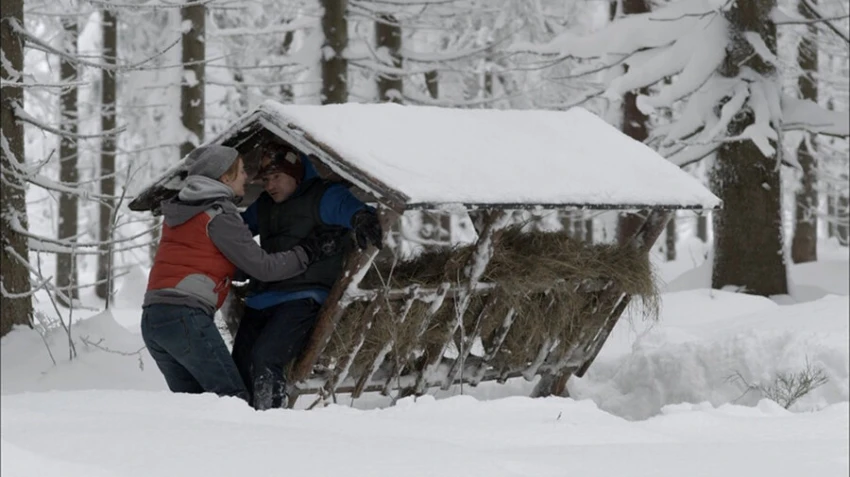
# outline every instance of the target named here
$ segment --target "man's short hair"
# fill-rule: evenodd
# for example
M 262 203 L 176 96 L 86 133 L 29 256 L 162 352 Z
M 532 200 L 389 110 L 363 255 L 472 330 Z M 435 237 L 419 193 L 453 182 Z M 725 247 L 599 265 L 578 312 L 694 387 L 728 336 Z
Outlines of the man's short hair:
M 274 153 L 271 157 L 267 156 L 263 158 L 259 169 L 254 179 L 260 179 L 269 174 L 278 172 L 286 174 L 292 177 L 299 183 L 303 181 L 305 171 L 305 167 L 299 153 L 292 149 L 282 149 Z

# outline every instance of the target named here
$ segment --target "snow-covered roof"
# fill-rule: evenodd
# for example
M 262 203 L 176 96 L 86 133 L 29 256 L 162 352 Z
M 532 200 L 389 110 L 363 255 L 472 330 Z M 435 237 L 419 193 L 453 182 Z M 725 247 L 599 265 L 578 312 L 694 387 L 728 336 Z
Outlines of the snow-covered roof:
M 287 105 L 268 100 L 254 112 L 245 116 L 213 142 L 221 142 L 258 122 L 275 134 L 309 153 L 313 153 L 332 170 L 367 192 L 403 208 L 431 207 L 454 204 L 469 206 L 543 207 L 584 206 L 594 208 L 716 208 L 721 201 L 694 178 L 666 160 L 647 146 L 630 138 L 595 115 L 581 108 L 563 111 L 460 109 L 389 104 Z
M 701 183 L 645 145 L 626 136 L 594 114 L 578 107 L 563 111 L 461 109 L 389 104 L 285 105 L 268 100 L 252 112 L 245 115 L 207 143 L 225 143 L 245 151 L 244 143 L 256 145 L 257 133 L 272 134 L 316 158 L 329 169 L 368 194 L 397 210 L 462 206 L 469 208 L 548 208 L 579 207 L 597 209 L 709 209 L 719 207 L 721 201 L 705 188 Z M 131 210 L 157 210 L 159 202 L 181 188 L 188 164 L 184 158 L 152 183 L 130 203 Z M 251 172 L 256 164 L 245 164 Z

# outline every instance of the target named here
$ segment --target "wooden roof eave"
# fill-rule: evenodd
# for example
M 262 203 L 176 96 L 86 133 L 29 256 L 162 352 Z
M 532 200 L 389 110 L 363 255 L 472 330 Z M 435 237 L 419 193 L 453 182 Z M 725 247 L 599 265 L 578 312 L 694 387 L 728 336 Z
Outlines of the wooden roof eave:
M 366 193 L 370 195 L 387 207 L 399 213 L 403 212 L 407 207 L 408 197 L 403 193 L 392 188 L 376 178 L 345 161 L 337 151 L 316 139 L 293 124 L 280 125 L 272 115 L 263 112 L 258 118 L 263 127 L 309 155 L 313 155 L 327 167 Z

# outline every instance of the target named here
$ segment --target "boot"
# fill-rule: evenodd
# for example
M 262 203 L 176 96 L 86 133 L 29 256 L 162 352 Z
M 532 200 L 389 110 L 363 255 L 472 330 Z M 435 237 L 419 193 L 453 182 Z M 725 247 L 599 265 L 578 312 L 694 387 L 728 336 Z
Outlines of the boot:
M 265 369 L 257 376 L 255 376 L 253 386 L 254 390 L 253 399 L 253 407 L 257 410 L 263 410 L 281 408 L 285 407 L 287 403 L 286 386 L 285 378 L 281 375 L 277 376 L 271 370 Z

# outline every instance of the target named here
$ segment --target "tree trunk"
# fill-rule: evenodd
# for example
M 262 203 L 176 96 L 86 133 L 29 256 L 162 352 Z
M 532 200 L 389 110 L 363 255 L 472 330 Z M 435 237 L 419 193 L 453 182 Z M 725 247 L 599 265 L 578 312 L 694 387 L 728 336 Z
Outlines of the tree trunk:
M 835 187 L 831 181 L 827 181 L 826 184 L 827 210 L 827 237 L 832 238 L 836 236 L 836 226 L 835 226 L 837 219 Z M 827 100 L 827 110 L 834 110 L 834 102 L 832 97 Z
M 814 145 L 814 135 L 806 132 L 807 138 L 798 146 L 797 157 L 802 169 L 802 175 L 799 189 L 795 194 L 795 225 L 791 251 L 791 256 L 794 263 L 803 263 L 817 260 L 817 235 L 818 221 L 817 216 L 819 201 L 817 189 L 817 165 L 815 151 L 808 148 Z M 818 88 L 815 78 L 818 68 L 817 28 L 815 24 L 810 24 L 798 47 L 798 62 L 801 72 L 798 82 L 801 98 L 818 102 Z M 803 0 L 798 2 L 798 11 L 805 18 L 814 20 L 815 15 Z M 814 4 L 817 0 L 807 0 Z
M 347 61 L 343 55 L 348 43 L 348 27 L 346 15 L 348 0 L 320 0 L 324 10 L 321 22 L 325 40 L 322 50 L 323 54 L 321 59 L 322 79 L 321 104 L 335 104 L 346 103 L 348 99 L 347 74 Z
M 723 202 L 724 207 L 714 213 L 715 229 L 715 257 L 712 280 L 712 288 L 722 288 L 729 285 L 741 287 L 748 293 L 767 296 L 788 293 L 782 238 L 781 191 L 779 164 L 775 156 L 765 157 L 751 140 L 724 143 L 719 149 L 711 177 L 711 183 L 716 194 Z M 725 76 L 736 76 L 742 67 L 748 67 L 768 78 L 775 75 L 774 67 L 757 55 L 744 37 L 744 32 L 753 32 L 759 34 L 771 52 L 776 53 L 776 28 L 770 16 L 776 5 L 776 0 L 752 0 L 747 2 L 735 2 L 726 14 L 731 23 L 736 44 L 730 50 L 720 72 Z M 753 120 L 752 110 L 744 110 L 731 122 L 728 132 L 728 136 L 738 136 Z
M 76 135 L 78 131 L 78 86 L 65 86 L 60 94 L 61 116 L 60 128 L 63 133 L 59 139 L 60 181 L 74 188 L 79 179 L 77 164 L 78 160 L 78 148 Z M 76 243 L 78 225 L 78 202 L 76 194 L 60 193 L 59 201 L 58 239 Z M 78 298 L 78 275 L 76 263 L 76 255 L 69 253 L 58 253 L 56 265 L 56 287 L 72 300 Z M 66 17 L 61 20 L 63 29 L 64 51 L 71 56 L 77 56 L 78 29 L 76 17 Z M 78 79 L 77 65 L 63 57 L 60 60 L 60 80 L 64 83 L 76 83 Z M 69 307 L 73 305 L 65 300 L 62 295 L 57 295 L 57 302 Z
M 827 237 L 831 238 L 836 236 L 835 223 L 837 219 L 836 205 L 836 201 L 832 185 L 827 185 Z
M 674 210 L 666 226 L 665 254 L 667 262 L 675 261 L 677 257 L 676 250 L 677 232 L 676 215 Z
M 558 210 L 557 214 L 563 230 L 568 236 L 572 237 L 574 232 L 573 219 L 573 210 Z
M 283 84 L 279 86 L 279 101 L 283 103 L 293 103 L 295 96 L 292 84 Z M 294 31 L 286 31 L 283 36 L 279 51 L 279 55 L 284 56 L 288 55 L 290 53 L 290 49 L 294 39 Z M 291 23 L 292 20 L 285 20 L 284 25 Z
M 107 309 L 112 289 L 113 268 L 112 263 L 112 248 L 113 216 L 115 203 L 113 199 L 103 198 L 99 208 L 99 228 L 100 254 L 98 255 L 96 296 L 107 300 Z M 104 69 L 101 73 L 101 133 L 116 130 L 116 81 L 114 72 Z M 110 197 L 115 196 L 115 165 L 116 137 L 111 134 L 101 137 L 100 182 L 100 191 L 103 196 Z M 103 48 L 102 55 L 104 64 L 115 65 L 117 50 L 117 14 L 112 10 L 105 8 L 102 12 L 102 34 Z
M 23 88 L 12 86 L 3 86 L 0 104 L 0 135 L 8 147 L 0 148 L 0 161 L 3 184 L 0 188 L 0 282 L 0 336 L 6 335 L 14 325 L 31 325 L 33 312 L 30 291 L 29 269 L 15 255 L 28 259 L 29 250 L 26 238 L 15 232 L 13 224 L 17 222 L 22 227 L 27 228 L 26 200 L 24 186 L 20 176 L 14 172 L 24 160 L 24 141 L 23 124 L 16 120 L 15 108 L 23 108 Z M 23 0 L 4 0 L 0 20 L 0 50 L 5 61 L 0 62 L 3 83 L 23 83 L 23 41 L 13 30 L 14 25 L 23 25 Z
M 577 215 L 573 223 L 573 235 L 576 240 L 581 241 L 585 241 L 585 220 L 583 217 L 583 211 L 579 210 L 576 215 Z
M 375 23 L 375 35 L 376 49 L 379 63 L 385 67 L 400 70 L 404 64 L 400 53 L 402 45 L 402 35 L 401 28 L 395 17 L 390 14 L 379 14 L 378 19 Z M 403 80 L 401 75 L 397 73 L 386 73 L 378 71 L 377 78 L 378 101 L 401 103 L 403 95 Z M 389 63 L 384 62 L 389 59 Z
M 181 119 L 185 130 L 194 136 L 183 142 L 180 147 L 180 157 L 184 157 L 204 141 L 205 95 L 204 83 L 205 79 L 205 27 L 206 9 L 205 4 L 195 2 L 191 5 L 181 8 L 181 23 L 184 29 L 182 36 L 182 50 L 183 76 L 181 80 Z
M 708 243 L 708 212 L 702 212 L 697 214 L 696 221 L 696 236 L 704 243 Z
M 835 231 L 839 244 L 846 246 L 848 245 L 850 238 L 850 198 L 845 191 L 839 192 L 839 194 L 836 202 L 836 214 Z M 847 182 L 848 178 L 845 173 L 841 178 L 843 183 Z
M 439 95 L 439 76 L 437 70 L 433 70 L 424 73 L 426 86 L 429 94 L 433 99 L 437 99 Z
M 492 69 L 493 62 L 490 54 L 485 58 L 485 62 L 483 78 L 483 90 L 485 98 L 493 98 L 494 94 L 493 88 L 494 82 L 494 77 Z
M 450 245 L 452 241 L 452 212 L 444 212 L 422 211 L 422 217 L 423 223 L 430 223 L 438 232 L 434 239 L 443 241 Z M 437 70 L 433 70 L 424 73 L 426 87 L 430 97 L 435 100 L 439 98 L 439 75 Z
M 638 94 L 648 94 L 645 87 L 636 92 L 629 92 L 624 95 L 622 106 L 623 116 L 621 130 L 632 139 L 642 142 L 648 138 L 648 117 L 637 108 L 636 101 Z M 628 242 L 641 226 L 643 221 L 640 217 L 632 213 L 624 212 L 619 216 L 617 231 L 618 243 L 623 244 Z M 622 0 L 622 14 L 626 15 L 646 13 L 650 12 L 650 5 L 648 0 Z M 616 2 L 612 2 L 611 17 L 614 18 L 616 14 Z

